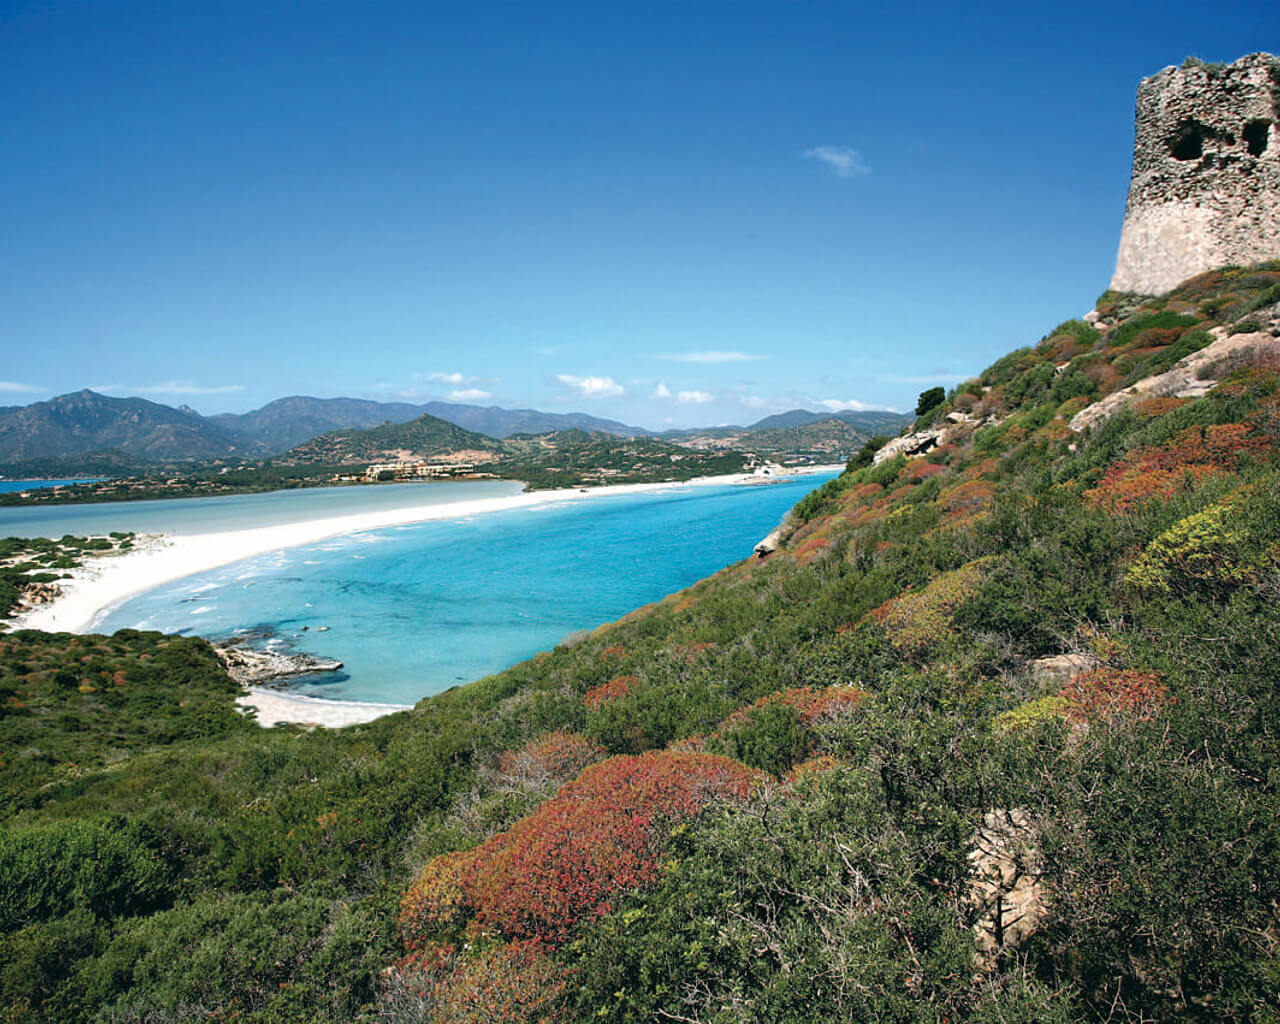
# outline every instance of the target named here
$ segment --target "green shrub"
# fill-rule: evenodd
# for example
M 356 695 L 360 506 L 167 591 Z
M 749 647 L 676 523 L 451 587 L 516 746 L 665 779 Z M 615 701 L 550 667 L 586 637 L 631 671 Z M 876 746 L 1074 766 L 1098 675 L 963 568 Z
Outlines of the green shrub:
M 7 932 L 31 923 L 62 916 L 74 910 L 87 911 L 102 918 L 149 912 L 170 899 L 174 872 L 162 853 L 158 836 L 144 825 L 121 818 L 71 820 L 29 829 L 10 829 L 0 832 L 0 912 L 0 932 Z

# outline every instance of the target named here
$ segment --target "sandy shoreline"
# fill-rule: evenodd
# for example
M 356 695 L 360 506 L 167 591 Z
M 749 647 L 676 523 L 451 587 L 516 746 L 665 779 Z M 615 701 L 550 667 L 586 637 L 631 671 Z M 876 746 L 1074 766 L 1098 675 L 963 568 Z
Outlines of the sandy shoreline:
M 52 603 L 34 608 L 8 621 L 9 629 L 33 628 L 49 632 L 91 632 L 108 611 L 135 595 L 182 578 L 273 551 L 307 545 L 335 537 L 422 522 L 452 519 L 597 497 L 761 481 L 745 473 L 695 479 L 680 483 L 648 483 L 521 493 L 502 497 L 371 511 L 276 526 L 250 528 L 195 535 L 149 535 L 139 538 L 135 549 L 125 554 L 91 559 L 60 584 L 64 593 Z M 328 724 L 323 718 L 340 719 L 344 705 L 362 706 L 359 702 L 331 701 L 290 697 L 264 689 L 255 695 L 271 699 L 260 712 L 260 719 L 294 710 L 302 717 L 275 720 Z M 804 475 L 840 469 L 844 466 L 806 467 Z M 367 705 L 384 715 L 400 708 L 394 705 Z M 325 716 L 326 705 L 339 705 Z M 352 724 L 347 719 L 333 724 Z
M 293 724 L 334 728 L 363 723 L 412 707 L 408 705 L 350 701 L 310 697 L 250 686 L 245 694 L 236 701 L 243 708 L 255 708 L 257 713 L 256 720 L 260 726 L 269 727 L 279 724 Z

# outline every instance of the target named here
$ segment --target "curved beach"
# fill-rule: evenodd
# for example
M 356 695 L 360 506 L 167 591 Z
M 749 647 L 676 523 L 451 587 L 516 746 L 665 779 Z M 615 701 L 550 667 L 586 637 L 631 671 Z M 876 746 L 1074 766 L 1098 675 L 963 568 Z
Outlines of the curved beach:
M 53 602 L 30 610 L 10 621 L 10 628 L 33 628 L 51 632 L 91 632 L 112 608 L 140 593 L 192 575 L 274 551 L 311 544 L 334 537 L 435 520 L 449 520 L 556 503 L 584 501 L 605 496 L 680 490 L 692 487 L 765 482 L 759 477 L 736 474 L 688 481 L 605 486 L 597 488 L 526 492 L 507 496 L 375 510 L 285 524 L 180 536 L 154 534 L 138 537 L 136 549 L 122 555 L 90 559 L 61 584 L 64 593 Z M 366 707 L 354 701 L 308 699 L 253 688 L 243 702 L 259 707 L 259 718 L 265 725 L 277 720 L 340 726 L 400 710 L 401 704 L 371 704 Z M 841 467 L 810 467 L 804 474 L 833 470 Z

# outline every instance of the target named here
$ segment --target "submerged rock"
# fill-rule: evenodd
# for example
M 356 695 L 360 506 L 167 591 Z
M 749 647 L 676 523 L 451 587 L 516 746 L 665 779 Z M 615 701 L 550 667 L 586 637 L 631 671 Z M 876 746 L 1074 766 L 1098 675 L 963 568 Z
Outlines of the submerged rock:
M 257 684 L 288 677 L 314 673 L 338 671 L 344 666 L 341 661 L 327 659 L 304 653 L 285 653 L 261 650 L 249 647 L 237 640 L 212 645 L 225 666 L 231 678 L 242 685 Z

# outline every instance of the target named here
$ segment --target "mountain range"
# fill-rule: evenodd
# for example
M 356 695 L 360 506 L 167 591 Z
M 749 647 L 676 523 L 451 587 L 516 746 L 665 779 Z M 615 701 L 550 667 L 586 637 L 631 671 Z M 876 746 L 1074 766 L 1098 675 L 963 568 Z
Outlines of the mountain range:
M 840 443 L 900 429 L 908 417 L 881 411 L 822 413 L 798 410 L 768 417 L 748 427 L 726 426 L 660 433 L 583 413 L 559 413 L 435 402 L 420 405 L 349 398 L 285 397 L 247 413 L 203 416 L 187 406 L 173 407 L 138 397 L 116 398 L 86 389 L 24 406 L 0 408 L 0 464 L 12 472 L 38 467 L 41 473 L 84 473 L 105 465 L 141 465 L 200 460 L 255 460 L 292 450 L 336 431 L 364 430 L 409 423 L 425 416 L 452 424 L 466 434 L 491 439 L 573 430 L 631 438 L 656 435 L 685 444 L 696 438 L 733 438 L 741 444 L 749 432 L 812 425 L 830 421 Z M 459 434 L 460 448 L 478 447 Z M 383 439 L 375 436 L 370 442 L 377 447 Z

